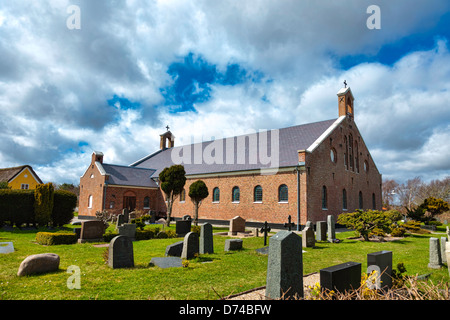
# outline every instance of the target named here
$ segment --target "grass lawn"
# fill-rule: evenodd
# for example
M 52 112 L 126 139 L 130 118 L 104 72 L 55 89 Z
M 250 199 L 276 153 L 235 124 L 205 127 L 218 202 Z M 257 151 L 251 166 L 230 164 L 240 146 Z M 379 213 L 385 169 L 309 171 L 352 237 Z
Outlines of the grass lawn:
M 66 245 L 44 246 L 35 243 L 36 230 L 30 231 L 4 231 L 0 228 L 0 242 L 13 241 L 15 253 L 0 254 L 0 299 L 8 300 L 63 299 L 97 299 L 101 300 L 148 299 L 213 299 L 265 285 L 266 279 L 267 256 L 256 253 L 255 249 L 263 247 L 263 238 L 244 238 L 244 250 L 224 253 L 225 236 L 214 236 L 214 254 L 201 255 L 198 259 L 190 260 L 187 268 L 162 269 L 148 266 L 152 257 L 163 257 L 167 246 L 183 238 L 157 239 L 133 242 L 135 264 L 135 268 L 125 269 L 110 269 L 103 260 L 104 247 L 94 247 L 92 243 Z M 446 267 L 436 270 L 428 269 L 429 249 L 429 238 L 445 236 L 445 226 L 441 226 L 437 234 L 411 235 L 398 241 L 390 242 L 363 242 L 346 238 L 354 236 L 354 232 L 337 233 L 337 238 L 344 242 L 334 244 L 325 242 L 316 243 L 316 248 L 305 248 L 303 255 L 304 274 L 316 272 L 323 268 L 349 261 L 361 262 L 363 272 L 367 266 L 367 253 L 385 250 L 393 251 L 393 268 L 400 262 L 404 262 L 408 275 L 432 273 L 430 280 L 434 282 L 449 281 L 449 274 Z M 56 253 L 61 259 L 59 272 L 23 277 L 16 276 L 20 264 L 28 255 L 47 252 Z M 75 265 L 81 268 L 81 289 L 68 289 L 67 280 L 71 274 L 65 272 L 70 265 Z

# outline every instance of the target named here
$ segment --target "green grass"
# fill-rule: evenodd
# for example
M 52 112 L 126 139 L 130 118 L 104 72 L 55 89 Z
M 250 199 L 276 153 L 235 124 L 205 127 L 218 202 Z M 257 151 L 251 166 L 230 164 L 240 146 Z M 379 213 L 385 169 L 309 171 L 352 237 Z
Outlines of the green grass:
M 34 242 L 36 231 L 15 231 L 0 231 L 0 242 L 13 241 L 16 252 L 8 254 L 0 254 L 0 299 L 14 300 L 55 299 L 97 299 L 104 300 L 115 299 L 119 300 L 134 299 L 213 299 L 265 285 L 266 278 L 267 256 L 256 253 L 254 250 L 263 246 L 263 238 L 244 238 L 244 250 L 232 252 L 224 252 L 225 236 L 214 236 L 214 254 L 203 255 L 190 261 L 187 268 L 162 269 L 148 266 L 151 258 L 164 256 L 166 246 L 182 239 L 180 238 L 147 240 L 133 242 L 135 268 L 125 269 L 111 269 L 104 263 L 103 254 L 106 248 L 94 247 L 92 243 L 50 246 L 42 246 Z M 427 269 L 429 236 L 439 237 L 444 236 L 443 231 L 446 227 L 440 227 L 441 234 L 412 235 L 398 241 L 379 243 L 347 239 L 355 234 L 352 232 L 338 233 L 337 237 L 344 241 L 337 244 L 322 242 L 316 244 L 316 248 L 305 248 L 303 255 L 303 274 L 317 272 L 323 268 L 349 261 L 361 262 L 363 272 L 367 266 L 367 253 L 385 250 L 393 251 L 394 268 L 399 261 L 405 264 L 408 275 L 432 273 L 430 281 L 450 281 L 447 267 L 437 270 Z M 49 252 L 58 254 L 61 258 L 60 268 L 58 272 L 22 277 L 16 275 L 20 264 L 28 255 Z M 81 272 L 81 289 L 68 289 L 66 284 L 70 274 L 65 272 L 70 265 L 80 266 Z

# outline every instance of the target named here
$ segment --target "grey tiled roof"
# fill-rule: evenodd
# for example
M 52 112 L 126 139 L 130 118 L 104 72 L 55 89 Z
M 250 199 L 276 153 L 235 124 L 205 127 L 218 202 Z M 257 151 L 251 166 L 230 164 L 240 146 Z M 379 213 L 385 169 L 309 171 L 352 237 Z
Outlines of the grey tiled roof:
M 184 167 L 187 175 L 197 174 L 218 173 L 237 171 L 250 170 L 273 167 L 275 163 L 275 158 L 271 155 L 272 149 L 276 150 L 276 146 L 272 146 L 271 139 L 272 132 L 269 131 L 266 138 L 268 151 L 266 153 L 268 160 L 272 159 L 272 163 L 265 163 L 258 157 L 256 163 L 250 163 L 248 155 L 259 155 L 258 143 L 248 143 L 252 138 L 261 139 L 261 132 L 249 134 L 246 144 L 245 150 L 238 149 L 238 140 L 243 136 L 204 142 L 195 144 L 171 148 L 156 152 L 130 165 L 139 168 L 156 168 L 153 177 L 158 177 L 160 171 L 175 164 L 173 160 L 181 158 L 186 150 L 191 150 L 190 160 L 181 162 Z M 278 130 L 279 139 L 274 140 L 279 142 L 278 163 L 279 168 L 298 165 L 298 150 L 305 150 L 313 144 L 337 119 L 330 120 L 283 128 Z M 226 140 L 234 141 L 234 150 L 233 159 L 227 160 L 226 155 Z M 208 163 L 203 156 L 206 147 L 206 154 L 211 155 L 223 160 L 223 164 L 215 163 Z M 194 155 L 195 151 L 201 148 L 202 152 L 202 162 L 197 165 L 194 161 Z M 217 150 L 213 154 L 211 150 L 213 146 L 222 146 L 223 156 L 219 157 Z M 241 153 L 245 160 L 244 163 L 238 163 L 236 153 Z
M 108 184 L 111 185 L 140 186 L 138 187 L 153 187 L 158 188 L 157 184 L 150 178 L 156 170 L 152 169 L 140 168 L 125 166 L 106 164 L 101 164 L 107 174 L 109 175 Z

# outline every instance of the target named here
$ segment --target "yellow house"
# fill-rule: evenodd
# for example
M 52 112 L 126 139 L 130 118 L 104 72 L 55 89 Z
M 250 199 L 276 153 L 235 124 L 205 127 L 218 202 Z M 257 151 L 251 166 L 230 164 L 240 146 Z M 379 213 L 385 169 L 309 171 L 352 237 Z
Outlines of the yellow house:
M 43 183 L 36 173 L 34 171 L 31 166 L 27 165 L 22 166 L 0 169 L 0 181 L 8 181 L 8 186 L 14 189 L 25 189 L 23 190 L 31 189 L 35 189 L 36 185 Z

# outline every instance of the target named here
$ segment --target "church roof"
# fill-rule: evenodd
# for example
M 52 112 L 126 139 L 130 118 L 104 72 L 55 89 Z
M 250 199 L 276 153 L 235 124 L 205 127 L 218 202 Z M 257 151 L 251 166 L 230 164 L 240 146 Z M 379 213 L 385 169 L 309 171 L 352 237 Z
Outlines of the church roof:
M 156 168 L 153 177 L 158 177 L 160 171 L 174 164 L 183 164 L 187 175 L 219 173 L 253 170 L 274 167 L 278 168 L 296 166 L 298 165 L 298 151 L 307 149 L 315 144 L 319 143 L 333 125 L 337 119 L 323 121 L 268 131 L 266 136 L 262 131 L 242 136 L 220 139 L 161 150 L 149 155 L 129 166 L 139 168 Z M 227 156 L 227 142 L 234 142 L 234 152 Z M 246 136 L 245 150 L 239 147 L 239 143 Z M 259 149 L 259 140 L 267 147 L 267 151 Z M 200 163 L 197 150 L 202 150 Z M 278 159 L 272 153 L 273 149 L 278 155 Z M 256 156 L 256 161 L 251 161 L 252 156 Z M 190 156 L 185 155 L 190 151 Z M 217 163 L 212 163 L 215 159 Z M 244 161 L 240 161 L 243 157 Z
M 109 175 L 108 181 L 108 185 L 136 186 L 141 187 L 151 187 L 158 188 L 158 187 L 154 180 L 150 179 L 156 170 L 152 169 L 131 167 L 129 166 L 124 166 L 108 164 L 101 164 L 106 174 Z

